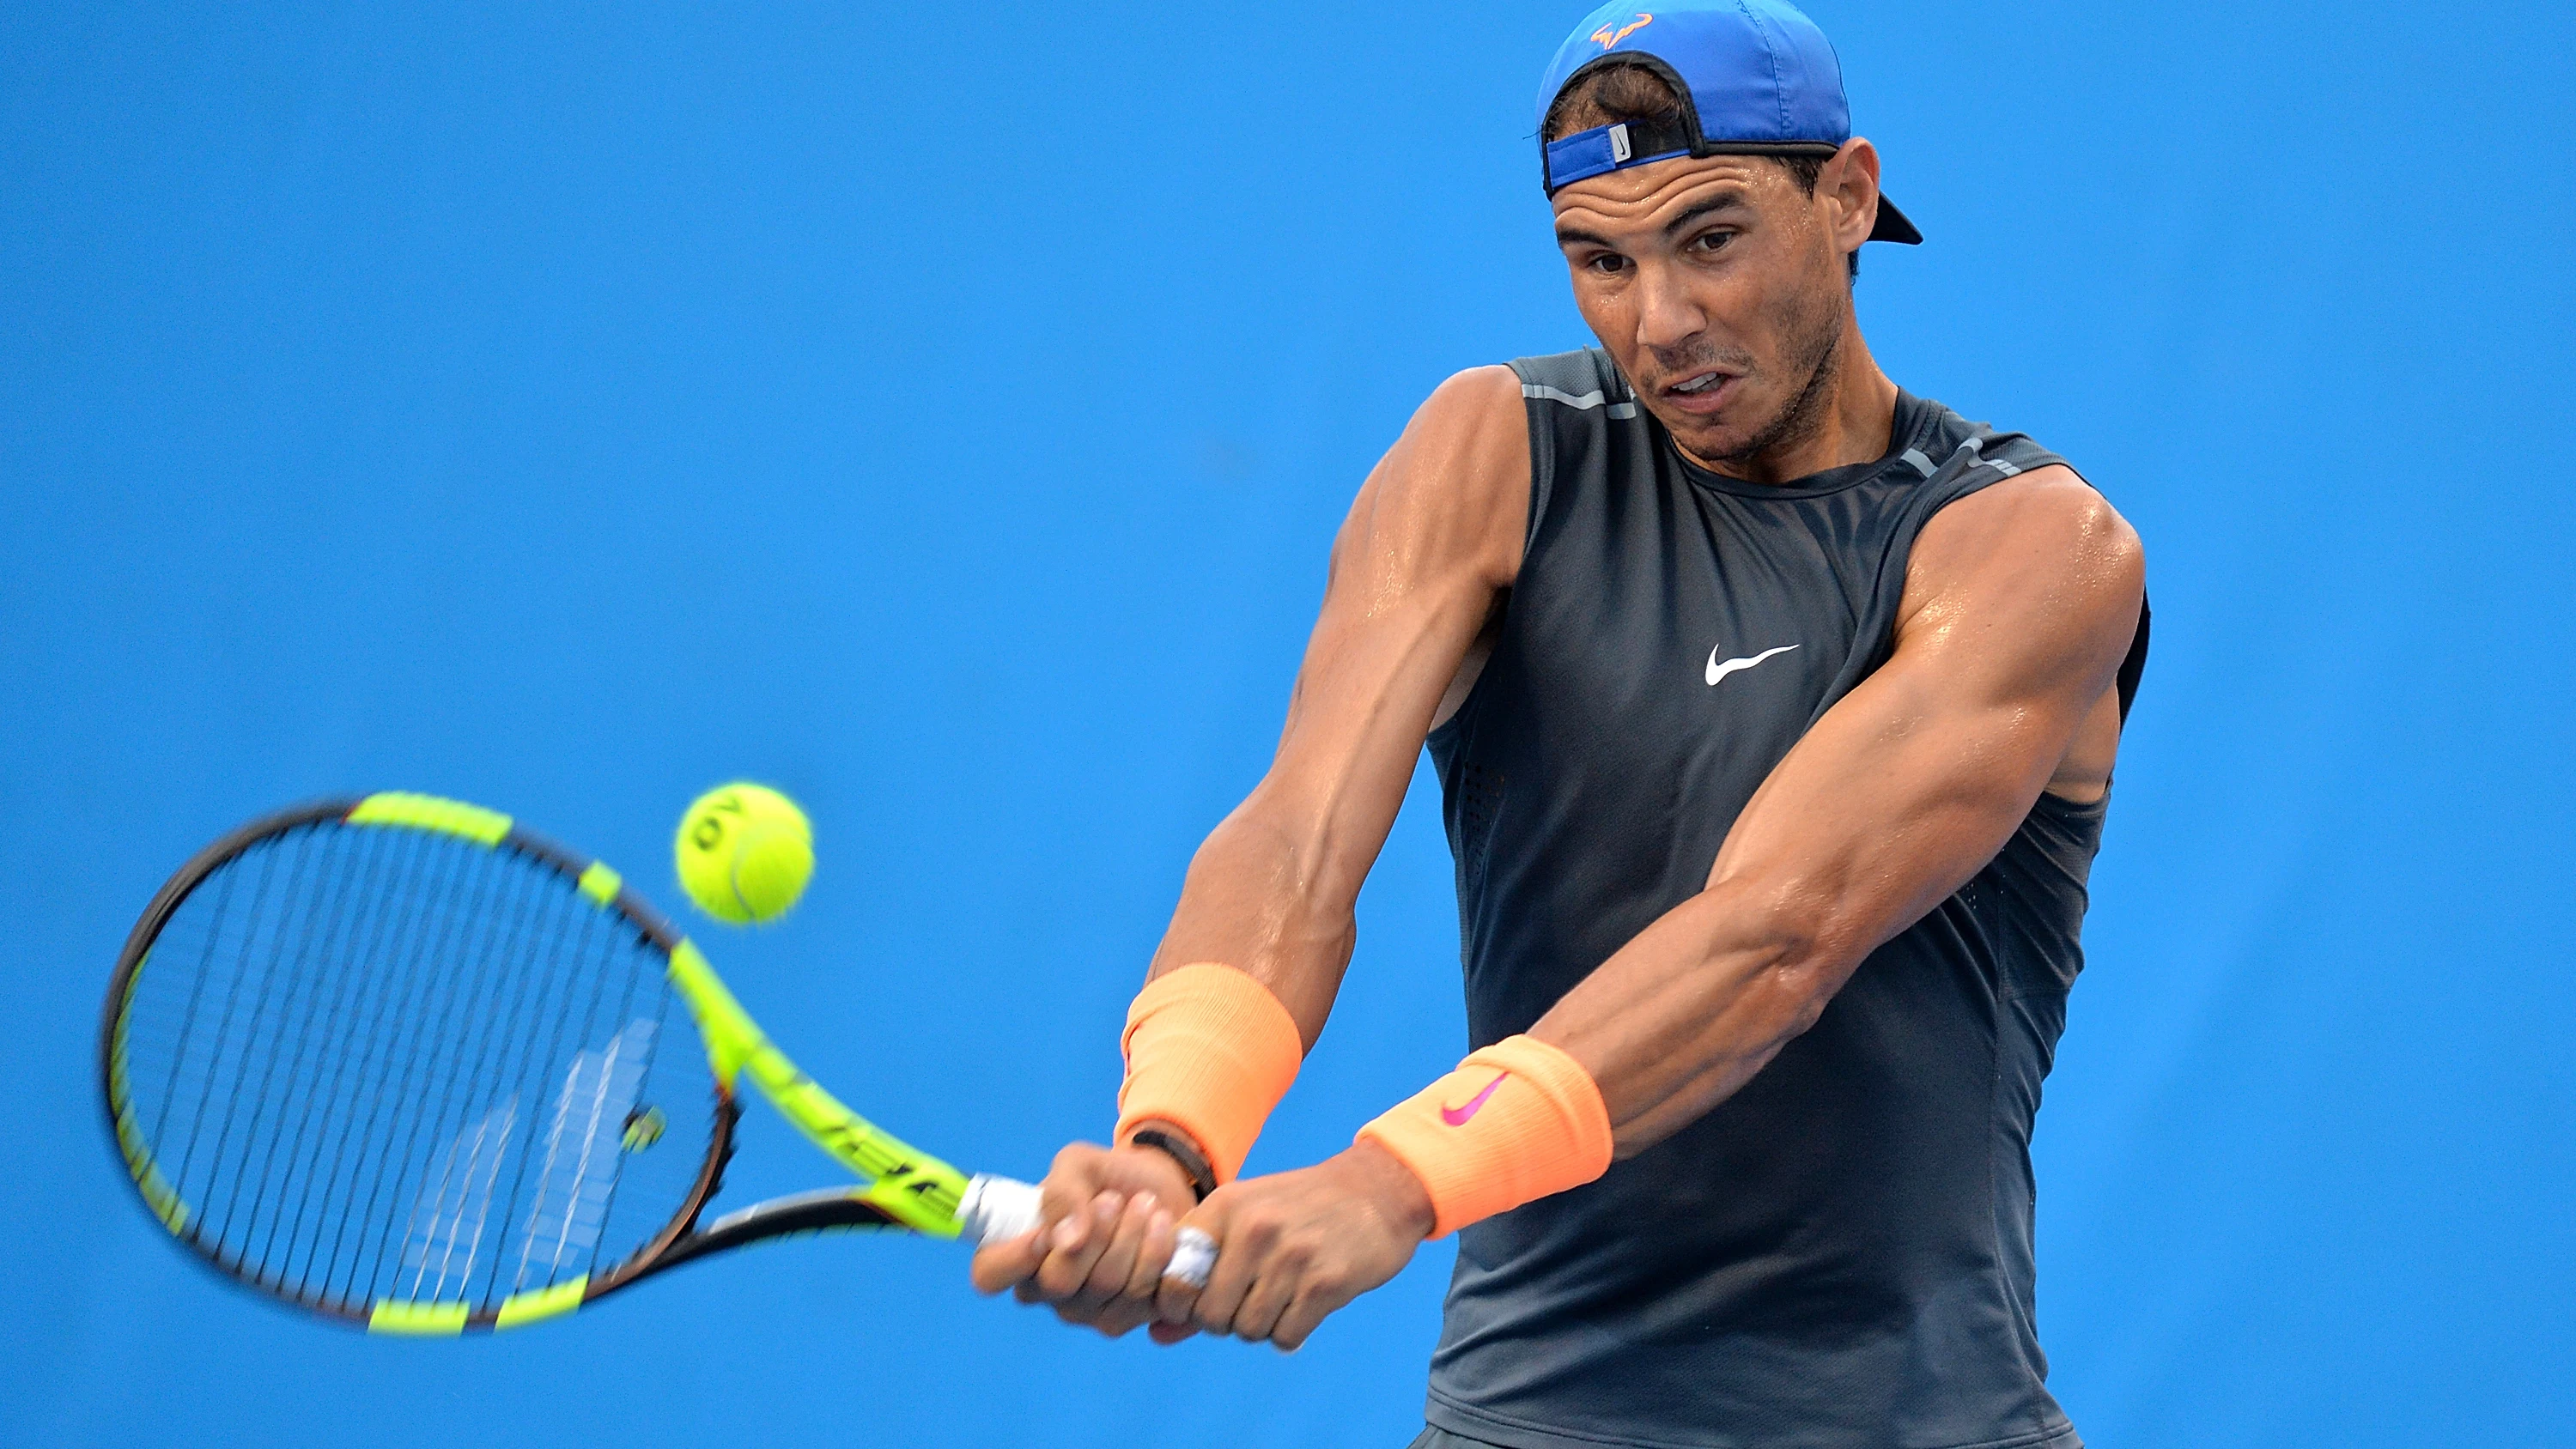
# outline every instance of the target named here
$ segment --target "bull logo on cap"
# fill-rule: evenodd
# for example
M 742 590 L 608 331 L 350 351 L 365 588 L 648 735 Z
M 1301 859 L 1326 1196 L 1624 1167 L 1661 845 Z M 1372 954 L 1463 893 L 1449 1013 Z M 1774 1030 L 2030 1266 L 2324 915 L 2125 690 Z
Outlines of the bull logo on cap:
M 1651 13 L 1640 12 L 1626 25 L 1616 28 L 1606 25 L 1592 33 L 1588 38 L 1597 43 L 1606 51 L 1635 31 L 1650 23 L 1654 18 Z

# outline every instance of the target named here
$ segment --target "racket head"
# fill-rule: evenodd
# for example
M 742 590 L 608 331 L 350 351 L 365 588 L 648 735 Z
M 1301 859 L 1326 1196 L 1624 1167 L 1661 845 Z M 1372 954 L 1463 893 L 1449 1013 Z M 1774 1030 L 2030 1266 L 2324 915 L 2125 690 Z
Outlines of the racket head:
M 133 929 L 112 976 L 100 1032 L 100 1081 L 109 1127 L 143 1202 L 177 1240 L 230 1279 L 317 1314 L 384 1332 L 440 1334 L 516 1325 L 568 1311 L 663 1265 L 720 1184 L 740 1109 L 710 1061 L 668 968 L 683 939 L 608 867 L 565 850 L 494 812 L 424 796 L 390 794 L 317 802 L 255 821 L 209 846 L 170 878 Z

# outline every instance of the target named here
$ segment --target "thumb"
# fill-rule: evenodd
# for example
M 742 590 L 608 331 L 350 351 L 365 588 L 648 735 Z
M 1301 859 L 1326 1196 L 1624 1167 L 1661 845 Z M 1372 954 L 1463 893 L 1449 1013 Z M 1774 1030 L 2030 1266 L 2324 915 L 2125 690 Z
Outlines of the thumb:
M 1166 1274 L 1158 1280 L 1156 1295 L 1156 1342 L 1173 1343 L 1195 1331 L 1192 1321 L 1196 1304 L 1211 1280 L 1205 1276 L 1194 1282 Z M 1234 1200 L 1229 1188 L 1222 1187 L 1180 1219 L 1175 1232 L 1176 1246 L 1182 1230 L 1193 1230 L 1219 1245 L 1218 1260 L 1222 1263 L 1226 1219 Z M 1190 1330 L 1166 1337 L 1166 1332 L 1186 1327 Z
M 1040 1226 L 1051 1226 L 1064 1218 L 1082 1213 L 1108 1184 L 1105 1168 L 1106 1150 L 1090 1143 L 1074 1143 L 1061 1150 L 1040 1183 Z
M 974 1255 L 970 1265 L 970 1280 L 979 1293 L 991 1295 L 1025 1282 L 1034 1276 L 1045 1255 L 1043 1245 L 1047 1230 L 1043 1225 L 1018 1236 L 982 1247 Z

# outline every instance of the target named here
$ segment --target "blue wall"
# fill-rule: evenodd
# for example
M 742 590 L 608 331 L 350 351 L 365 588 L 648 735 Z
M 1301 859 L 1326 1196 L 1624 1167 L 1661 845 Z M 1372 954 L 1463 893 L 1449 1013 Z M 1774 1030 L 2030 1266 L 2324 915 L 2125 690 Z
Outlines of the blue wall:
M 967 1293 L 956 1249 L 911 1241 L 802 1242 L 686 1273 L 563 1325 L 459 1345 L 374 1342 L 278 1312 L 191 1269 L 137 1208 L 102 1139 L 89 1075 L 96 996 L 133 913 L 178 860 L 235 820 L 308 794 L 401 785 L 492 802 L 659 882 L 670 823 L 696 789 L 741 774 L 781 783 L 815 813 L 823 866 L 796 916 L 756 935 L 704 928 L 720 965 L 812 1071 L 909 1136 L 968 1162 L 1033 1173 L 1056 1143 L 1106 1128 L 1116 1023 L 1197 839 L 1259 774 L 1347 496 L 1424 392 L 1454 368 L 1581 343 L 1535 185 L 1529 92 L 1572 7 L 1489 1 L 1361 8 L 718 6 L 13 6 L 0 11 L 0 792 L 0 970 L 15 1029 L 0 1065 L 0 1441 L 9 1445 L 627 1443 L 1401 1444 L 1415 1426 L 1446 1247 L 1287 1357 L 1235 1344 L 1107 1344 Z M 1860 294 L 1872 345 L 1898 380 L 2075 457 L 2148 539 L 2159 629 L 2097 884 L 2087 972 L 2040 1123 L 2042 1322 L 2061 1396 L 2096 1445 L 2348 1446 L 2575 1442 L 2576 1085 L 2567 870 L 2570 528 L 2562 401 L 2570 381 L 2573 22 L 2563 5 L 2449 16 L 2391 4 L 2032 6 L 1816 0 L 1924 249 L 1871 248 Z M 1459 1049 L 1454 920 L 1432 792 L 1420 784 L 1370 890 L 1346 1002 L 1255 1164 L 1312 1161 Z M 827 1165 L 756 1112 L 739 1194 L 827 1182 Z

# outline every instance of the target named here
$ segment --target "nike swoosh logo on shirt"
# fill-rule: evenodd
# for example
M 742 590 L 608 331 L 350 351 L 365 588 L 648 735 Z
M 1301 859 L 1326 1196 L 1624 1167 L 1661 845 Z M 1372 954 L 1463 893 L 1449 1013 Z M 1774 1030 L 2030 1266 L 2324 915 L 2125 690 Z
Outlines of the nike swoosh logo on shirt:
M 1777 655 L 1796 649 L 1798 644 L 1774 647 L 1753 656 L 1719 661 L 1716 648 L 1711 649 L 1705 672 L 1706 683 L 1713 687 L 1730 674 L 1738 671 L 1752 668 Z
M 1509 1073 L 1503 1072 L 1472 1098 L 1463 1107 L 1453 1108 L 1444 1106 L 1439 1109 L 1443 1122 L 1452 1127 L 1462 1126 L 1474 1116 L 1499 1087 Z

